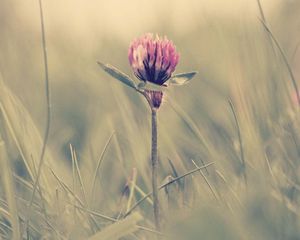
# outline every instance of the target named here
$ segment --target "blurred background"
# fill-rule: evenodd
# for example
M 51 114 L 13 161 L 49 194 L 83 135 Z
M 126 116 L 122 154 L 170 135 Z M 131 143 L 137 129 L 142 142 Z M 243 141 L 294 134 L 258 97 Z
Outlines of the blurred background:
M 295 99 L 296 93 L 289 68 L 298 84 L 300 75 L 300 0 L 261 0 L 262 16 L 258 0 L 218 0 L 158 1 L 135 0 L 123 1 L 43 0 L 51 95 L 51 123 L 49 143 L 40 182 L 30 214 L 26 211 L 33 187 L 42 146 L 46 122 L 45 78 L 38 1 L 0 0 L 0 85 L 2 156 L 2 170 L 1 205 L 0 232 L 3 239 L 8 239 L 24 233 L 26 219 L 30 219 L 32 228 L 24 239 L 86 239 L 112 222 L 88 213 L 87 209 L 120 219 L 135 202 L 151 190 L 150 177 L 150 113 L 144 100 L 135 92 L 109 76 L 98 67 L 97 61 L 111 64 L 133 77 L 127 58 L 129 44 L 135 38 L 147 32 L 165 35 L 174 42 L 180 54 L 180 60 L 176 72 L 198 71 L 198 75 L 187 85 L 168 88 L 164 104 L 159 111 L 159 132 L 160 182 L 182 175 L 198 166 L 214 163 L 205 169 L 192 174 L 161 191 L 167 229 L 179 239 L 248 239 L 300 239 L 299 223 L 300 157 L 299 105 Z M 142 223 L 153 230 L 151 201 L 146 200 L 133 210 L 143 215 Z M 140 229 L 123 239 L 155 239 L 155 233 Z M 264 18 L 271 35 L 261 22 Z M 132 181 L 138 187 L 131 189 Z M 136 168 L 136 181 L 132 176 Z

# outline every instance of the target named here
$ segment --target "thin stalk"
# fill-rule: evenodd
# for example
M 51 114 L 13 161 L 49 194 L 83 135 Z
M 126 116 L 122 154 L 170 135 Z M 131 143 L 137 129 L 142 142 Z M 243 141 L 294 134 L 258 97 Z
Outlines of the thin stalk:
M 269 27 L 264 14 L 263 9 L 261 5 L 260 0 L 257 0 L 258 6 L 260 11 L 261 19 L 259 19 L 261 22 L 267 33 L 271 41 L 270 41 L 273 46 L 273 42 L 278 49 L 281 56 L 282 56 L 282 60 L 283 60 L 286 66 L 290 76 L 294 89 L 296 92 L 297 101 L 299 104 L 300 106 L 300 94 L 298 89 L 299 89 L 293 72 L 292 67 L 291 67 L 285 52 L 281 46 L 279 42 Z
M 44 67 L 45 75 L 45 86 L 47 115 L 45 132 L 43 142 L 42 149 L 40 157 L 39 165 L 38 166 L 36 178 L 34 182 L 33 189 L 30 199 L 27 211 L 27 214 L 26 225 L 25 229 L 28 233 L 28 227 L 30 218 L 29 214 L 31 209 L 34 198 L 37 188 L 42 169 L 43 164 L 44 162 L 46 150 L 48 142 L 49 134 L 50 130 L 51 108 L 50 82 L 49 82 L 47 49 L 45 32 L 44 19 L 42 0 L 39 0 L 40 23 L 41 27 L 42 46 L 43 52 Z
M 245 184 L 247 187 L 247 178 L 246 167 L 246 163 L 244 154 L 243 143 L 241 133 L 240 127 L 236 112 L 233 104 L 231 100 L 229 98 L 228 102 L 231 110 L 233 114 L 237 130 L 239 142 L 240 153 L 240 157 L 242 165 L 242 171 L 244 179 Z
M 160 208 L 158 193 L 158 178 L 157 180 L 158 174 L 158 161 L 157 140 L 157 110 L 154 108 L 152 108 L 152 116 L 151 120 L 152 126 L 152 136 L 151 153 L 152 173 L 152 180 L 153 200 L 153 207 L 156 230 L 159 231 L 161 230 Z
M 98 217 L 104 219 L 108 221 L 114 222 L 118 222 L 119 220 L 116 218 L 110 217 L 105 215 L 98 212 L 93 211 L 83 207 L 82 206 L 74 205 L 74 206 L 80 210 L 84 211 L 92 216 Z M 164 234 L 155 230 L 144 226 L 138 225 L 136 225 L 138 229 L 149 232 L 154 233 L 158 235 L 159 235 L 163 236 Z
M 102 151 L 100 156 L 95 170 L 93 179 L 92 183 L 91 194 L 91 201 L 93 201 L 94 195 L 94 191 L 96 184 L 97 176 L 103 160 L 108 147 L 109 146 L 113 136 L 114 136 L 115 132 L 113 131 L 106 143 Z

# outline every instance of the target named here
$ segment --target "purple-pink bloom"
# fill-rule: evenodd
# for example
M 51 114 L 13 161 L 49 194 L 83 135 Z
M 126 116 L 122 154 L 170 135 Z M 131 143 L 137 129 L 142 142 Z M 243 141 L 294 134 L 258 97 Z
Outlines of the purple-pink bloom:
M 157 35 L 154 37 L 152 33 L 148 33 L 134 40 L 131 44 L 128 52 L 128 56 L 130 64 L 136 77 L 143 81 L 147 81 L 151 82 L 155 84 L 162 85 L 169 79 L 174 71 L 179 60 L 179 55 L 176 51 L 175 46 L 172 41 L 168 40 L 166 37 L 162 38 Z

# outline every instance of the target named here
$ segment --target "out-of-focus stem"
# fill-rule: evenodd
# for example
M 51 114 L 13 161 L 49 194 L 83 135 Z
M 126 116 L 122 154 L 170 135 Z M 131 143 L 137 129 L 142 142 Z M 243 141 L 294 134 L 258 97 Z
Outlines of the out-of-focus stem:
M 152 109 L 152 116 L 151 120 L 152 124 L 152 136 L 151 153 L 152 173 L 152 179 L 153 199 L 153 207 L 156 230 L 159 231 L 161 230 L 160 213 L 160 207 L 158 193 L 158 178 L 157 180 L 158 174 L 158 161 L 157 140 L 157 109 L 153 108 Z
M 43 9 L 42 0 L 39 0 L 39 6 L 40 18 L 41 30 L 42 44 L 44 64 L 45 78 L 45 84 L 46 104 L 47 114 L 45 133 L 39 162 L 37 171 L 36 178 L 34 181 L 32 193 L 29 202 L 26 215 L 25 216 L 25 231 L 27 231 L 27 238 L 29 238 L 29 224 L 30 218 L 29 214 L 31 210 L 34 199 L 35 194 L 39 185 L 39 180 L 42 173 L 42 168 L 44 164 L 47 146 L 48 144 L 49 135 L 50 131 L 51 115 L 51 97 L 50 86 L 48 64 L 47 49 L 45 29 Z

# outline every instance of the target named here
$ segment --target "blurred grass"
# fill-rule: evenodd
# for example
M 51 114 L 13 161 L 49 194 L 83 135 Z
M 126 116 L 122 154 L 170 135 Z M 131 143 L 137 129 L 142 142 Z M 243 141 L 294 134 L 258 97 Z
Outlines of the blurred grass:
M 115 226 L 113 222 L 120 220 L 133 205 L 151 191 L 149 154 L 150 148 L 150 126 L 148 108 L 139 96 L 105 74 L 97 65 L 96 61 L 109 62 L 132 76 L 127 60 L 127 49 L 130 41 L 142 33 L 151 31 L 166 35 L 174 41 L 181 55 L 181 59 L 177 72 L 197 70 L 199 74 L 190 84 L 169 90 L 159 115 L 160 182 L 164 183 L 210 162 L 214 164 L 162 189 L 161 196 L 166 217 L 167 234 L 173 239 L 242 239 L 299 239 L 299 155 L 299 109 L 293 98 L 295 93 L 288 70 L 277 48 L 272 43 L 261 23 L 257 1 L 202 1 L 190 0 L 186 2 L 137 1 L 123 2 L 115 0 L 107 2 L 57 1 L 44 0 L 44 7 L 49 59 L 49 76 L 52 88 L 52 127 L 45 161 L 30 215 L 29 232 L 30 239 L 94 239 Z M 37 1 L 1 0 L 0 19 L 1 32 L 0 51 L 0 131 L 3 141 L 1 161 L 0 214 L 0 235 L 2 239 L 12 239 L 24 232 L 24 222 L 38 167 L 46 114 L 38 6 Z M 261 1 L 269 27 L 285 53 L 298 83 L 300 55 L 297 45 L 300 39 L 299 22 L 300 1 Z M 143 217 L 136 229 L 122 239 L 154 239 L 151 205 L 151 198 L 134 209 Z M 242 177 L 247 175 L 247 186 Z M 230 99 L 233 109 L 228 103 Z

